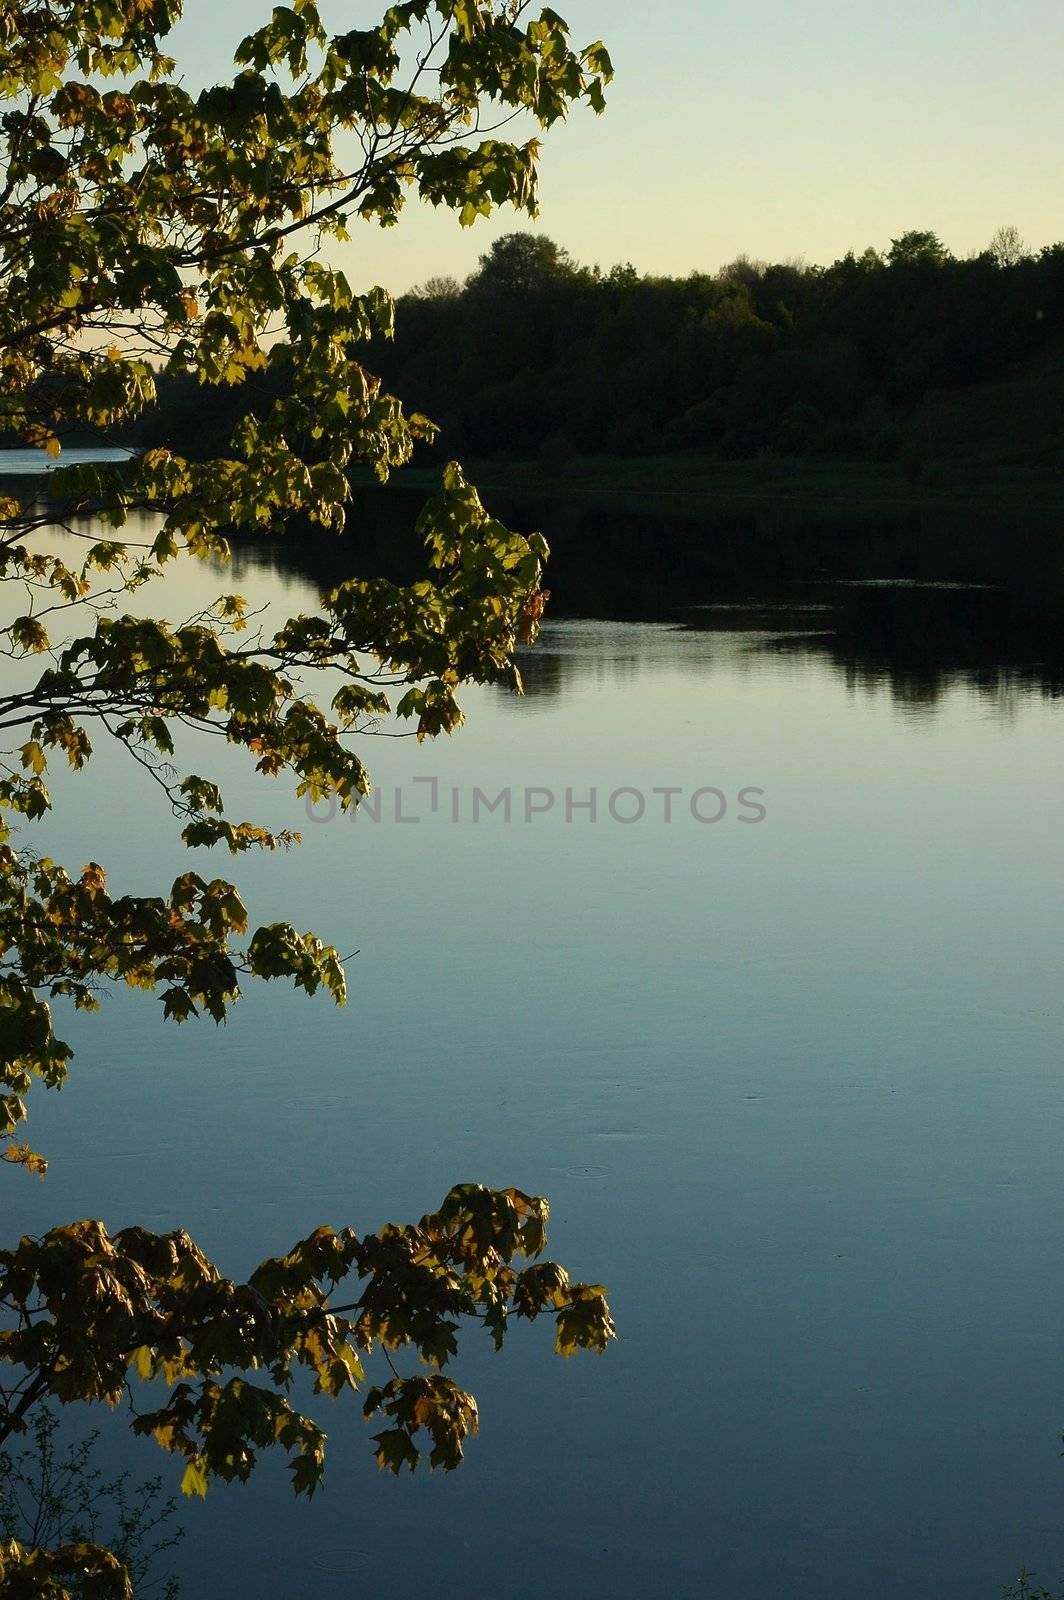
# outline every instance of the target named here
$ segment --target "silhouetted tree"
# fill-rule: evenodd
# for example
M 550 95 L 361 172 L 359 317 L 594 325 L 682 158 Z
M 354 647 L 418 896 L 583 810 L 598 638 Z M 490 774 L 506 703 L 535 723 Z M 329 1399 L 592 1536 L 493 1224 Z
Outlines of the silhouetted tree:
M 910 230 L 891 242 L 888 260 L 891 266 L 914 265 L 941 267 L 951 259 L 949 252 L 934 231 Z
M 1030 253 L 1017 228 L 1012 225 L 1004 225 L 997 229 L 989 244 L 989 251 L 998 266 L 1005 268 L 1014 267 L 1022 261 L 1030 259 Z
M 515 231 L 495 240 L 489 251 L 480 257 L 479 270 L 470 278 L 469 287 L 474 290 L 518 294 L 541 290 L 559 278 L 571 276 L 573 269 L 569 254 L 546 235 Z

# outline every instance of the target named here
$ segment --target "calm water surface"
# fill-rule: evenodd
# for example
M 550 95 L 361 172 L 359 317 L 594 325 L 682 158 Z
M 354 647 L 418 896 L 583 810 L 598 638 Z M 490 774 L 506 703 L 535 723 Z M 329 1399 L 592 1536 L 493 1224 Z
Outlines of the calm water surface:
M 518 1330 L 501 1358 L 473 1340 L 456 1371 L 481 1397 L 483 1429 L 459 1474 L 396 1481 L 377 1475 L 357 1406 L 327 1407 L 331 1471 L 314 1503 L 293 1503 L 280 1465 L 188 1509 L 180 1562 L 188 1595 L 283 1600 L 304 1596 L 541 1600 L 541 1596 L 753 1600 L 977 1600 L 1028 1565 L 1052 1583 L 1064 1562 L 1062 1174 L 1061 950 L 1062 708 L 1049 662 L 993 650 L 994 618 L 976 592 L 819 584 L 771 595 L 694 595 L 702 607 L 663 622 L 555 621 L 527 662 L 528 697 L 469 693 L 469 727 L 433 749 L 384 739 L 369 748 L 382 820 L 312 820 L 282 787 L 254 784 L 239 761 L 222 760 L 229 812 L 304 831 L 300 851 L 235 867 L 257 921 L 285 915 L 354 951 L 346 1010 L 259 986 L 225 1027 L 165 1027 L 152 1000 L 121 995 L 76 1031 L 80 1059 L 62 1096 L 36 1095 L 34 1134 L 54 1162 L 47 1184 L 7 1183 L 7 1233 L 91 1215 L 163 1229 L 182 1224 L 234 1276 L 323 1221 L 360 1226 L 420 1216 L 458 1179 L 517 1185 L 552 1198 L 551 1251 L 579 1275 L 608 1283 L 622 1338 L 604 1359 L 557 1360 L 545 1329 Z M 149 889 L 187 864 L 157 797 L 109 752 L 61 793 L 46 847 L 75 866 L 92 854 L 125 889 Z M 246 561 L 233 588 L 292 610 L 313 603 L 309 578 Z M 905 620 L 932 610 L 948 646 L 932 664 L 905 654 Z M 472 793 L 508 787 L 514 810 L 472 820 Z M 714 788 L 728 805 L 718 823 L 694 820 L 689 795 Z M 171 606 L 174 617 L 219 581 L 202 573 Z M 755 787 L 766 815 L 755 823 L 736 796 Z M 144 1475 L 162 1460 L 144 1444 L 131 1457 Z

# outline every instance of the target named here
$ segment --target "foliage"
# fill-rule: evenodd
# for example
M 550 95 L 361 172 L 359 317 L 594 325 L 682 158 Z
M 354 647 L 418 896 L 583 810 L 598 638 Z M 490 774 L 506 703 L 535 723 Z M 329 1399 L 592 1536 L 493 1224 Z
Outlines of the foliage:
M 10 663 L 0 716 L 12 744 L 0 769 L 0 1132 L 6 1159 L 44 1174 L 44 1158 L 17 1140 L 33 1079 L 60 1086 L 72 1054 L 52 1024 L 55 999 L 93 1010 L 110 982 L 159 992 L 168 1018 L 224 1017 L 251 975 L 345 998 L 342 964 L 319 937 L 279 923 L 252 931 L 236 887 L 193 870 L 150 897 L 114 892 L 100 863 L 73 872 L 25 844 L 28 825 L 48 816 L 51 765 L 82 769 L 101 737 L 115 739 L 164 791 L 189 846 L 274 850 L 296 839 L 229 816 L 213 780 L 175 767 L 176 737 L 189 728 L 238 746 L 264 775 L 290 774 L 298 794 L 355 807 L 370 785 L 356 739 L 391 709 L 425 738 L 457 727 L 462 683 L 521 684 L 512 651 L 538 630 L 544 540 L 511 532 L 494 519 L 453 462 L 418 524 L 428 570 L 404 587 L 367 574 L 338 585 L 315 611 L 248 638 L 245 600 L 233 593 L 183 621 L 129 603 L 180 559 L 226 558 L 229 535 L 281 530 L 296 518 L 342 530 L 351 470 L 361 462 L 383 482 L 436 430 L 424 415 L 407 411 L 363 363 L 364 346 L 392 337 L 393 304 L 379 287 L 358 294 L 326 257 L 356 219 L 393 226 L 408 195 L 454 210 L 466 226 L 504 202 L 535 215 L 537 139 L 507 140 L 506 122 L 546 129 L 582 100 L 601 111 L 611 63 L 600 43 L 575 52 L 560 17 L 510 0 L 400 0 L 378 25 L 330 35 L 313 0 L 282 6 L 239 46 L 233 81 L 190 94 L 162 49 L 179 0 L 30 0 L 0 7 L 0 420 L 8 438 L 41 447 L 59 460 L 50 500 L 0 498 L 0 574 L 17 598 L 0 640 Z M 357 1386 L 368 1354 L 411 1348 L 432 1370 L 370 1388 L 363 1407 L 382 1420 L 377 1459 L 395 1472 L 417 1460 L 416 1434 L 428 1432 L 430 1465 L 454 1468 L 476 1423 L 476 1402 L 438 1371 L 454 1353 L 459 1317 L 483 1320 L 500 1344 L 510 1317 L 555 1316 L 559 1350 L 602 1349 L 613 1332 L 602 1292 L 534 1262 L 545 1242 L 545 1201 L 467 1185 L 419 1224 L 364 1237 L 322 1230 L 234 1286 L 187 1239 L 80 1221 L 0 1252 L 0 1357 L 15 1373 L 0 1395 L 0 1443 L 12 1437 L 39 1399 L 114 1401 L 137 1378 L 162 1380 L 168 1397 L 135 1425 L 185 1460 L 184 1490 L 202 1494 L 212 1478 L 246 1477 L 260 1450 L 278 1445 L 291 1456 L 296 1490 L 310 1493 L 322 1475 L 324 1434 L 281 1393 L 298 1365 L 330 1396 Z M 230 426 L 193 460 L 160 443 L 122 465 L 62 466 L 63 441 L 112 438 L 135 424 L 164 382 L 227 398 Z M 129 1580 L 111 1554 L 72 1543 L 51 1551 L 4 1546 L 0 1579 L 6 1593 L 123 1593 Z M 351 1304 L 333 1309 L 329 1294 L 349 1275 L 364 1282 Z M 326 669 L 335 694 L 321 706 L 303 687 Z M 146 546 L 124 536 L 134 512 L 155 529 Z M 266 405 L 251 394 L 254 380 L 270 385 Z
M 937 268 L 946 264 L 950 258 L 950 253 L 936 234 L 929 230 L 910 230 L 892 241 L 887 258 L 889 265 L 896 267 L 921 266 Z
M 224 1278 L 183 1231 L 160 1237 L 135 1226 L 110 1236 L 101 1223 L 86 1221 L 55 1229 L 0 1253 L 0 1300 L 15 1325 L 0 1336 L 0 1356 L 28 1375 L 8 1397 L 8 1432 L 40 1392 L 62 1400 L 136 1401 L 132 1380 L 163 1378 L 171 1390 L 163 1406 L 137 1415 L 132 1428 L 185 1461 L 183 1491 L 203 1496 L 211 1478 L 246 1480 L 261 1450 L 278 1446 L 288 1454 L 296 1493 L 313 1493 L 323 1475 L 325 1434 L 285 1398 L 299 1366 L 313 1374 L 314 1391 L 334 1399 L 357 1389 L 365 1376 L 363 1359 L 375 1351 L 413 1351 L 434 1374 L 393 1380 L 366 1393 L 364 1415 L 391 1423 L 375 1436 L 378 1464 L 396 1471 L 418 1463 L 417 1433 L 429 1436 L 429 1466 L 457 1467 L 466 1436 L 477 1431 L 476 1402 L 440 1371 L 457 1353 L 458 1318 L 482 1321 L 500 1349 L 511 1319 L 555 1315 L 557 1352 L 605 1348 L 613 1331 L 601 1286 L 570 1282 L 563 1268 L 536 1260 L 546 1243 L 547 1202 L 514 1190 L 496 1191 L 468 1184 L 451 1190 L 438 1211 L 405 1228 L 390 1224 L 371 1236 L 321 1227 L 282 1257 L 267 1259 L 239 1286 Z M 356 1299 L 338 1306 L 331 1298 L 348 1278 L 363 1282 Z M 250 1381 L 248 1371 L 268 1374 L 269 1384 Z
M 127 1572 L 117 1557 L 104 1547 L 85 1544 L 69 1544 L 46 1550 L 40 1547 L 26 1547 L 14 1539 L 0 1544 L 0 1591 L 7 1600 L 133 1600 L 133 1591 Z
M 571 277 L 574 269 L 569 254 L 547 236 L 524 233 L 513 233 L 496 240 L 480 260 L 479 270 L 470 277 L 469 288 L 474 292 L 497 296 L 526 297 Z
M 152 1572 L 161 1558 L 181 1541 L 184 1529 L 171 1527 L 177 1508 L 173 1499 L 164 1498 L 160 1476 L 133 1486 L 128 1470 L 108 1478 L 94 1462 L 97 1432 L 61 1450 L 57 1436 L 60 1420 L 50 1407 L 36 1410 L 30 1425 L 31 1445 L 0 1457 L 0 1541 L 20 1541 L 23 1548 L 105 1544 L 126 1570 L 138 1600 L 156 1592 L 165 1600 L 177 1600 L 179 1589 L 175 1577 Z

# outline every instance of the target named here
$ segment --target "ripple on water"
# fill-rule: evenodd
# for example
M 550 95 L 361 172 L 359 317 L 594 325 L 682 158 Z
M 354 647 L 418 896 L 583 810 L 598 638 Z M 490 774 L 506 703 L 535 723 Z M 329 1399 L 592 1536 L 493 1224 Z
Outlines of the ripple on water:
M 315 1571 L 327 1576 L 342 1577 L 350 1576 L 359 1565 L 370 1559 L 371 1553 L 366 1547 L 344 1546 L 333 1546 L 322 1549 L 317 1549 L 311 1558 L 311 1565 Z

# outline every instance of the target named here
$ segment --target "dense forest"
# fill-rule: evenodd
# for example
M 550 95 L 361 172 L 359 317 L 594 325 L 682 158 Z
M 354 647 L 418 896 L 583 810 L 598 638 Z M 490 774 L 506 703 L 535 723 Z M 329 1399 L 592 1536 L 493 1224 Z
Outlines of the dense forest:
M 1031 254 L 1011 228 L 1002 228 L 982 254 L 955 258 L 932 231 L 905 232 L 883 254 L 869 248 L 823 267 L 794 262 L 770 264 L 741 257 L 720 271 L 675 278 L 641 276 L 631 265 L 588 269 L 543 234 L 515 233 L 497 240 L 465 283 L 437 278 L 401 298 L 394 343 L 373 349 L 372 364 L 410 408 L 426 413 L 442 426 L 438 454 L 537 462 L 545 473 L 563 473 L 577 457 L 661 455 L 685 451 L 731 461 L 775 456 L 896 461 L 913 481 L 950 481 L 956 474 L 1064 466 L 1064 243 Z M 258 408 L 284 383 L 282 352 L 271 369 L 219 400 L 190 384 L 165 386 L 139 437 L 192 449 L 209 447 L 250 397 Z

